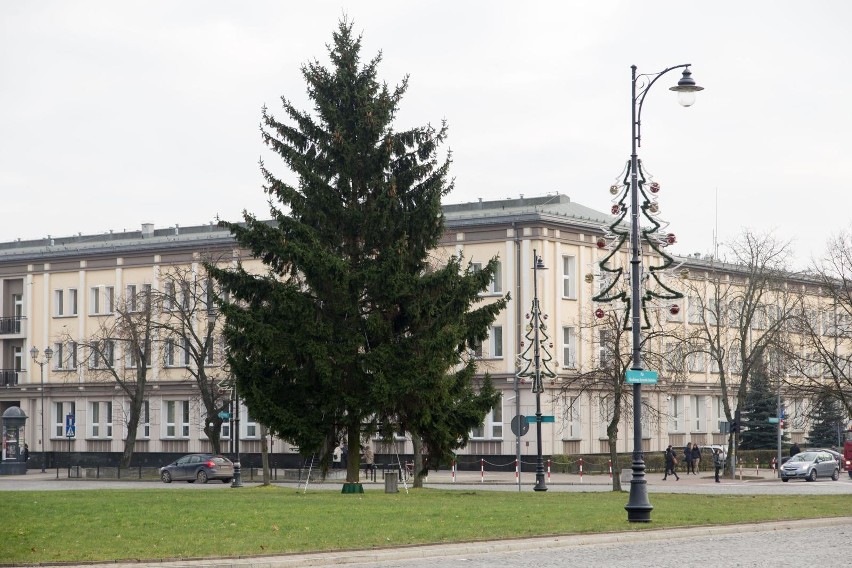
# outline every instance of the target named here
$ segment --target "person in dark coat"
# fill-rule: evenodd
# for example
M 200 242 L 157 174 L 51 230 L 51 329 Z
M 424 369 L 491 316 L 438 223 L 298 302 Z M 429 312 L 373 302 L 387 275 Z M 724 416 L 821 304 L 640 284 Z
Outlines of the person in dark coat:
M 720 472 L 724 465 L 724 459 L 719 448 L 714 448 L 713 461 L 715 476 L 715 482 L 720 484 Z
M 689 474 L 692 468 L 692 449 L 693 445 L 690 441 L 684 449 L 684 466 L 686 474 Z
M 696 442 L 692 447 L 692 473 L 697 475 L 697 472 L 700 468 L 701 455 L 701 451 L 699 446 Z
M 666 469 L 663 480 L 666 480 L 668 475 L 671 474 L 675 476 L 678 481 L 679 477 L 674 468 L 676 464 L 676 453 L 672 446 L 673 445 L 669 445 L 665 452 L 665 469 Z
M 799 453 L 801 451 L 797 443 L 794 442 L 792 446 L 790 448 L 790 454 L 789 452 L 790 457 L 794 456 Z

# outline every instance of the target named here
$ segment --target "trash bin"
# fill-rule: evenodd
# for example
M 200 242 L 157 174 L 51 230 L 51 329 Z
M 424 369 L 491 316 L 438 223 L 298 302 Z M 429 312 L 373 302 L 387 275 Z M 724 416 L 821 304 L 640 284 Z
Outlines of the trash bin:
M 389 472 L 385 474 L 385 493 L 398 493 L 398 472 Z

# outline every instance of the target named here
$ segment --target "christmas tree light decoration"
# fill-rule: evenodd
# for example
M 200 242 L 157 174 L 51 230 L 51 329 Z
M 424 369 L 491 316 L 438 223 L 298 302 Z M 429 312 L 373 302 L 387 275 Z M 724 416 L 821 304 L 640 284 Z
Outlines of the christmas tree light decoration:
M 656 195 L 661 187 L 644 168 L 642 162 L 638 159 L 638 191 L 641 215 L 647 222 L 640 229 L 639 257 L 642 257 L 642 244 L 647 243 L 651 250 L 661 257 L 662 263 L 656 266 L 648 266 L 644 274 L 640 272 L 640 278 L 645 284 L 639 303 L 642 311 L 641 329 L 647 329 L 651 327 L 647 309 L 648 302 L 654 300 L 666 301 L 679 299 L 684 296 L 662 281 L 663 273 L 674 265 L 674 259 L 664 252 L 664 248 L 677 243 L 676 234 L 665 231 L 669 224 L 656 216 L 659 210 Z M 624 330 L 632 329 L 629 269 L 619 264 L 620 254 L 627 251 L 630 236 L 631 220 L 628 215 L 628 201 L 630 197 L 630 161 L 619 176 L 622 181 L 621 186 L 611 186 L 610 193 L 614 195 L 612 210 L 614 218 L 605 235 L 597 240 L 597 248 L 608 248 L 610 252 L 599 263 L 600 270 L 611 275 L 600 292 L 593 297 L 593 301 L 607 303 L 621 301 L 625 306 Z M 603 310 L 597 309 L 594 314 L 599 318 L 603 318 Z M 674 305 L 669 309 L 680 309 Z M 613 193 L 613 188 L 619 189 Z

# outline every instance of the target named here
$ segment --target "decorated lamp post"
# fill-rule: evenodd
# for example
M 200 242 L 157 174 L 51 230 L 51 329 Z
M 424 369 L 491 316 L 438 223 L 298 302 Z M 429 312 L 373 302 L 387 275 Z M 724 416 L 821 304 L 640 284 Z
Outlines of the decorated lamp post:
M 548 317 L 541 314 L 537 292 L 537 271 L 546 269 L 542 259 L 534 249 L 533 254 L 533 272 L 534 292 L 531 313 L 526 316 L 530 321 L 526 327 L 525 342 L 520 343 L 522 348 L 526 347 L 519 357 L 527 363 L 517 374 L 517 378 L 532 377 L 532 391 L 535 395 L 536 399 L 537 458 L 535 491 L 546 491 L 545 472 L 542 451 L 542 416 L 540 399 L 543 388 L 542 377 L 554 378 L 556 374 L 548 367 L 552 357 L 548 351 L 548 347 L 552 348 L 544 321 Z
M 630 522 L 650 522 L 652 506 L 648 500 L 642 444 L 641 393 L 643 366 L 641 355 L 641 329 L 650 328 L 647 312 L 647 302 L 651 300 L 668 301 L 682 298 L 682 294 L 669 287 L 661 280 L 662 272 L 671 267 L 674 260 L 662 250 L 676 241 L 675 235 L 666 231 L 667 224 L 658 219 L 657 194 L 661 188 L 646 172 L 638 158 L 637 147 L 641 145 L 641 111 L 648 90 L 663 75 L 675 69 L 683 68 L 682 77 L 670 90 L 678 92 L 679 104 L 690 107 L 694 102 L 696 92 L 702 90 L 691 77 L 688 63 L 668 68 L 658 73 L 637 75 L 637 67 L 632 65 L 632 106 L 631 137 L 632 153 L 620 185 L 612 185 L 609 192 L 614 196 L 611 214 L 615 217 L 606 237 L 598 240 L 597 246 L 611 250 L 599 264 L 601 270 L 610 274 L 609 282 L 593 300 L 600 302 L 612 302 L 618 300 L 625 304 L 624 327 L 632 331 L 632 376 L 640 378 L 633 385 L 633 435 L 632 476 L 629 501 L 625 507 Z M 649 267 L 649 274 L 642 276 L 642 247 L 643 241 L 662 258 L 662 264 Z M 625 283 L 624 269 L 614 262 L 629 238 L 631 255 L 629 291 Z M 594 314 L 601 319 L 606 313 L 599 307 Z M 674 314 L 680 309 L 673 303 L 668 309 Z M 642 227 L 640 213 L 647 223 Z M 628 209 L 631 217 L 627 222 Z

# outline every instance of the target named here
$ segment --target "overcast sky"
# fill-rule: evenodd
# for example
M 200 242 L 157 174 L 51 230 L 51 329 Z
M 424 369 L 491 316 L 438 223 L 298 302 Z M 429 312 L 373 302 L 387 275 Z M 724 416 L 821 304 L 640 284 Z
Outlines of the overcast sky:
M 402 0 L 273 2 L 149 1 L 0 2 L 0 189 L 3 201 L 0 241 L 137 229 L 146 221 L 161 227 L 207 224 L 217 216 L 238 221 L 244 208 L 263 218 L 269 216 L 257 163 L 262 156 L 274 170 L 278 166 L 259 140 L 260 107 L 265 104 L 280 118 L 282 94 L 304 110 L 310 108 L 300 67 L 314 58 L 327 63 L 326 45 L 344 12 L 363 35 L 364 59 L 383 51 L 379 77 L 392 86 L 408 73 L 411 83 L 398 115 L 397 129 L 448 120 L 456 186 L 446 203 L 563 193 L 575 201 L 606 212 L 611 204 L 608 190 L 630 155 L 630 65 L 637 65 L 640 73 L 654 73 L 678 64 L 691 63 L 694 79 L 705 88 L 692 108 L 682 108 L 668 89 L 681 75 L 672 71 L 654 85 L 644 103 L 641 159 L 660 184 L 661 215 L 679 237 L 674 253 L 712 252 L 715 226 L 723 243 L 747 228 L 794 241 L 800 265 L 822 252 L 828 237 L 849 226 L 850 156 L 852 152 L 852 80 L 850 76 L 852 1 L 753 1 L 682 2 L 605 0 L 545 2 Z

